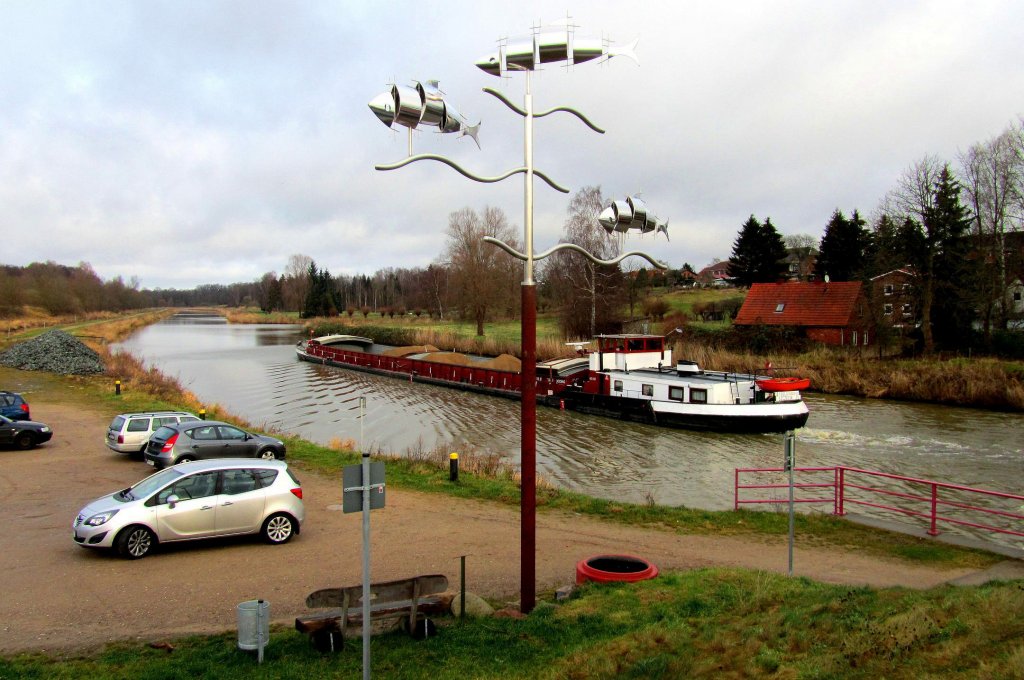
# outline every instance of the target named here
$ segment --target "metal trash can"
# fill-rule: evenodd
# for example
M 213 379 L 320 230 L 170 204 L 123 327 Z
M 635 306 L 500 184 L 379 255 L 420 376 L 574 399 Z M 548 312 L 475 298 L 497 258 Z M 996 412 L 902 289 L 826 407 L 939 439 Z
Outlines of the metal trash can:
M 251 600 L 237 604 L 238 641 L 237 645 L 239 649 L 248 651 L 257 650 L 262 662 L 263 649 L 269 641 L 270 603 L 264 600 Z

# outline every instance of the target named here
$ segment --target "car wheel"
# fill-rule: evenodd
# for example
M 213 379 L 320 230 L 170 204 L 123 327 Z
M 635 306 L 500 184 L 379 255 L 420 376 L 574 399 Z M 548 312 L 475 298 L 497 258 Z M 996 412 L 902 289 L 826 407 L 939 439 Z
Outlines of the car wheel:
M 175 462 L 175 464 L 179 464 L 183 463 L 192 462 L 196 460 L 195 456 L 187 455 L 183 455 L 178 458 Z
M 150 553 L 155 543 L 155 539 L 151 531 L 142 525 L 132 525 L 123 530 L 118 536 L 115 542 L 115 546 L 119 555 L 128 559 L 138 559 L 144 557 Z
M 256 456 L 264 460 L 276 460 L 276 454 L 274 450 L 267 448 L 269 449 L 262 449 Z
M 272 544 L 283 544 L 290 540 L 294 532 L 294 520 L 287 514 L 279 513 L 271 516 L 264 522 L 261 533 L 265 541 Z
M 15 445 L 18 449 L 25 450 L 32 448 L 35 444 L 35 437 L 29 432 L 22 432 L 14 440 Z

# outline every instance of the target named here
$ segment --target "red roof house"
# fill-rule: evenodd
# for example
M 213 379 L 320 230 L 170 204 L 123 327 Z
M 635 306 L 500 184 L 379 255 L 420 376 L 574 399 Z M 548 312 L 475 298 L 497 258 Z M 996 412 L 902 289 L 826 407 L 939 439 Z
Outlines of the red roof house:
M 872 335 L 870 331 L 870 318 L 861 282 L 787 282 L 783 283 L 756 283 L 752 285 L 733 323 L 737 325 L 782 325 L 802 328 L 808 338 L 830 345 L 868 345 Z

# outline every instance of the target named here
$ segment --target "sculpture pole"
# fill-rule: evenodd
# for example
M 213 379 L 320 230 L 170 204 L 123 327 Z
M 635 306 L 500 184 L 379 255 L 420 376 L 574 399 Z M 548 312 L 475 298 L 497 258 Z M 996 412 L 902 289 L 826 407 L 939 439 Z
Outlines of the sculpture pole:
M 524 164 L 526 168 L 524 184 L 524 249 L 526 256 L 521 301 L 521 352 L 522 356 L 521 391 L 521 612 L 528 613 L 534 609 L 536 598 L 535 576 L 536 550 L 536 285 L 534 278 L 533 228 L 534 199 L 533 194 L 533 112 L 531 86 L 531 73 L 528 69 L 525 73 L 524 120 Z

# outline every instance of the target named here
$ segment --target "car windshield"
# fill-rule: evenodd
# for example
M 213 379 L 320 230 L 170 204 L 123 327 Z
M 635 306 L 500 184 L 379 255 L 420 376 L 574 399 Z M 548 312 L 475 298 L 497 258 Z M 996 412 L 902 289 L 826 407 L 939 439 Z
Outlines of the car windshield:
M 132 487 L 129 490 L 134 499 L 142 499 L 148 497 L 155 492 L 174 481 L 182 475 L 181 471 L 172 467 L 168 467 L 144 479 Z
M 125 419 L 121 416 L 116 416 L 110 424 L 109 429 L 112 430 L 119 431 Z

